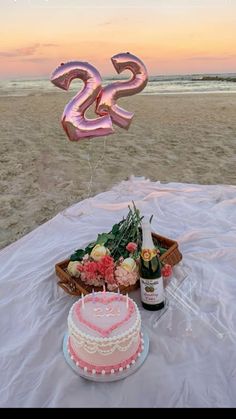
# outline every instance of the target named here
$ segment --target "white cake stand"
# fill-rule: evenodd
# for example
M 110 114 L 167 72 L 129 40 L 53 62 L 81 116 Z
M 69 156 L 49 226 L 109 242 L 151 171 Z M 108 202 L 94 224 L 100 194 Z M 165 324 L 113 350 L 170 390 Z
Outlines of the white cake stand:
M 64 356 L 66 361 L 76 374 L 86 379 L 98 382 L 110 382 L 119 380 L 127 377 L 137 371 L 141 366 L 144 362 L 148 354 L 149 348 L 149 338 L 147 332 L 143 331 L 144 349 L 141 353 L 140 357 L 137 358 L 135 364 L 131 364 L 129 369 L 126 369 L 121 372 L 116 372 L 113 374 L 104 374 L 106 375 L 98 374 L 93 374 L 89 372 L 85 372 L 82 368 L 76 366 L 75 361 L 71 360 L 70 355 L 67 348 L 68 337 L 68 333 L 65 334 L 63 342 L 63 350 Z

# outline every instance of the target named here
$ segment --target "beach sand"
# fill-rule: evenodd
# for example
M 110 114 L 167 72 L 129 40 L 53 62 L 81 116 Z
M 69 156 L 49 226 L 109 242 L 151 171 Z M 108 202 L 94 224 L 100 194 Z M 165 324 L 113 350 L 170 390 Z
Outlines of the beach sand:
M 104 157 L 102 158 L 104 139 L 100 138 L 73 143 L 68 141 L 59 121 L 65 105 L 72 95 L 68 93 L 43 94 L 39 93 L 25 97 L 0 97 L 0 216 L 0 247 L 2 248 L 51 218 L 66 207 L 87 197 L 89 191 L 90 171 L 88 161 L 89 155 L 98 166 L 94 172 L 91 195 L 110 189 L 115 184 L 133 175 L 144 176 L 153 180 L 207 184 L 236 184 L 236 94 L 202 94 L 135 96 L 118 102 L 127 109 L 136 113 L 129 131 L 116 128 L 116 133 L 107 137 Z

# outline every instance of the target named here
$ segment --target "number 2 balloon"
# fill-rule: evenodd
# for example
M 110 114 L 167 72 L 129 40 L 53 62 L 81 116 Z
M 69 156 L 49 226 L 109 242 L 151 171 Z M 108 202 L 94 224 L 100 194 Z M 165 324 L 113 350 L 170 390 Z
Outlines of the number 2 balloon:
M 133 113 L 127 111 L 116 104 L 117 99 L 127 96 L 133 95 L 142 91 L 146 86 L 148 79 L 147 71 L 145 66 L 141 60 L 135 56 L 129 53 L 120 53 L 111 58 L 112 63 L 118 74 L 126 70 L 130 70 L 133 75 L 131 79 L 127 81 L 118 81 L 108 85 L 102 89 L 97 100 L 96 113 L 102 116 L 103 115 L 110 114 L 113 122 L 122 128 L 128 129 L 134 115 Z

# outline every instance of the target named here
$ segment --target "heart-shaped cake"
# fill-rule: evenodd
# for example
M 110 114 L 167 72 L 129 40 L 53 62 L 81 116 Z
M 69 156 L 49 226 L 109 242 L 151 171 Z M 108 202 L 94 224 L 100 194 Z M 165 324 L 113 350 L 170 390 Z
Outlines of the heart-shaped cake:
M 135 302 L 127 296 L 109 292 L 99 292 L 84 297 L 75 303 L 71 308 L 68 319 L 69 334 L 68 349 L 76 365 L 85 369 L 93 374 L 98 373 L 106 374 L 120 371 L 133 365 L 136 359 L 140 354 L 142 349 L 141 328 L 141 322 L 139 310 Z

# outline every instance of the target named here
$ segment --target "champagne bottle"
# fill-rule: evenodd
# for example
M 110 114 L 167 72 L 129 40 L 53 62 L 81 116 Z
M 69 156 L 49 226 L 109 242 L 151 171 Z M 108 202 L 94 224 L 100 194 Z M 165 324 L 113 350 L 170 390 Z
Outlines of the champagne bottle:
M 156 250 L 153 241 L 152 237 L 150 224 L 148 220 L 144 219 L 142 223 L 142 246 L 140 260 L 140 277 L 141 299 L 142 305 L 145 309 L 153 311 L 158 310 L 163 308 L 165 304 L 165 300 L 163 283 L 163 279 L 161 273 L 161 264 Z

